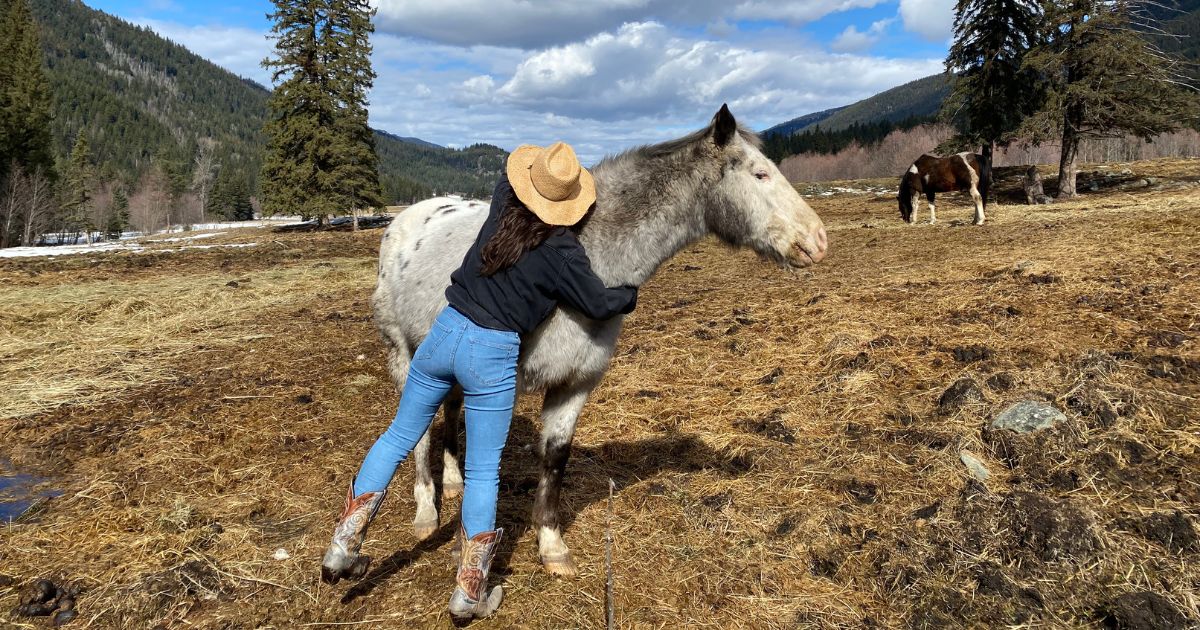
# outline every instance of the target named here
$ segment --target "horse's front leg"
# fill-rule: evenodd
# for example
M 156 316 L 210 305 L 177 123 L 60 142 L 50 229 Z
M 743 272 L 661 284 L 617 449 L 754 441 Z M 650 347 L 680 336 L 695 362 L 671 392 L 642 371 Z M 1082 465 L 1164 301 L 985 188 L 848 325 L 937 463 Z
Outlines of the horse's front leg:
M 929 211 L 930 215 L 929 222 L 931 224 L 936 224 L 936 218 L 935 193 L 931 192 L 927 192 L 927 197 L 929 204 Z
M 560 492 L 578 416 L 594 384 L 553 387 L 547 391 L 542 411 L 542 468 L 533 511 L 533 522 L 538 531 L 539 552 L 544 568 L 552 574 L 565 577 L 576 576 L 577 568 L 568 548 L 562 539 L 559 515 Z

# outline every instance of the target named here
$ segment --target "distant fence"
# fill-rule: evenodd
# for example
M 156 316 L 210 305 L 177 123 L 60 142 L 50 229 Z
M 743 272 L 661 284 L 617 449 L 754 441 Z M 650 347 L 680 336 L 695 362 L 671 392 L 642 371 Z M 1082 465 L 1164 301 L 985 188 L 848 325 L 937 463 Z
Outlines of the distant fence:
M 917 158 L 951 137 L 954 132 L 950 125 L 923 125 L 907 130 L 893 132 L 877 145 L 865 147 L 855 144 L 835 154 L 805 154 L 787 157 L 780 165 L 780 169 L 791 182 L 826 181 L 830 180 L 897 177 Z M 1200 157 L 1200 132 L 1190 129 L 1160 136 L 1150 143 L 1134 138 L 1088 140 L 1081 144 L 1079 163 L 1123 162 L 1164 157 Z M 1060 148 L 1057 144 L 1044 144 L 1037 147 L 1014 145 L 994 155 L 994 166 L 1034 164 L 1058 164 Z

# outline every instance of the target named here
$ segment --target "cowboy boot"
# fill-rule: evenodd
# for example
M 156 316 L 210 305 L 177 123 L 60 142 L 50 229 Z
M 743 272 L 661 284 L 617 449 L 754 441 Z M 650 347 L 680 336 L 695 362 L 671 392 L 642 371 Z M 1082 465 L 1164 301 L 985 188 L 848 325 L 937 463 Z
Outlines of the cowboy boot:
M 449 608 L 451 615 L 458 620 L 462 621 L 489 616 L 500 606 L 503 596 L 502 587 L 497 586 L 488 591 L 487 584 L 491 563 L 503 534 L 502 529 L 480 533 L 470 539 L 466 538 L 465 531 L 460 524 L 457 543 L 459 552 L 456 587 L 450 599 Z
M 322 580 L 333 585 L 344 577 L 356 579 L 365 575 L 370 562 L 369 556 L 360 556 L 359 551 L 365 537 L 368 526 L 373 519 L 386 495 L 386 491 L 364 493 L 356 497 L 353 494 L 353 479 L 347 493 L 345 507 L 335 527 L 330 545 L 324 555 L 322 566 Z

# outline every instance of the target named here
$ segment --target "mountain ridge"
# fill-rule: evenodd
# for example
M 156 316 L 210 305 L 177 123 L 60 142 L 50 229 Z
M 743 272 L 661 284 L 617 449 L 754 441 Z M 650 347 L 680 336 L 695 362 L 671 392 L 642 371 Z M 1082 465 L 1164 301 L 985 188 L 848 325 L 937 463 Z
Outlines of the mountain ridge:
M 262 134 L 270 91 L 255 81 L 236 75 L 143 26 L 136 25 L 75 0 L 30 0 L 40 30 L 47 74 L 52 88 L 52 136 L 56 155 L 66 156 L 81 130 L 87 136 L 100 177 L 131 183 L 151 165 L 165 166 L 181 177 L 191 170 L 191 161 L 202 138 L 216 140 L 215 158 L 224 168 L 233 169 L 255 187 L 265 141 Z M 420 139 L 374 130 L 386 201 L 408 201 L 438 192 L 456 192 L 477 196 L 487 195 L 508 153 L 491 145 L 473 145 L 472 160 L 463 160 L 464 150 L 449 149 Z

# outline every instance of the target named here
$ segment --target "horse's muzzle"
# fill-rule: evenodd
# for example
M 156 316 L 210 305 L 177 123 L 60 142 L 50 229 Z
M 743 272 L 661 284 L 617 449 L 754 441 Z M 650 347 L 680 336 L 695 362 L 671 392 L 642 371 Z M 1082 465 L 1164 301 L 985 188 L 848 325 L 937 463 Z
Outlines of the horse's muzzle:
M 788 258 L 788 262 L 791 266 L 800 268 L 807 267 L 820 262 L 826 256 L 828 249 L 828 237 L 825 228 L 821 226 L 814 236 L 803 242 L 794 243 Z

